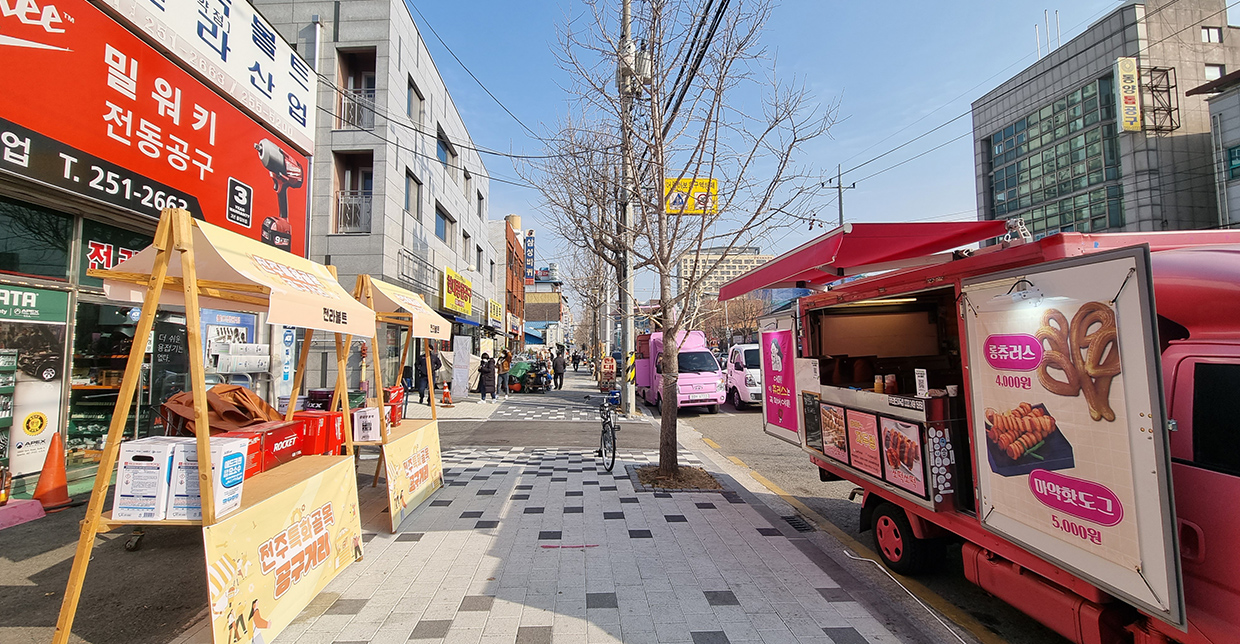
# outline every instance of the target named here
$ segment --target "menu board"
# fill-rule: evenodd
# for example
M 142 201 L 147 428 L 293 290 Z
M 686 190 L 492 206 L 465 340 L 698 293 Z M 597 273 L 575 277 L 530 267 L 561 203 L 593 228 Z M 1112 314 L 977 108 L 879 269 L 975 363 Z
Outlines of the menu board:
M 982 278 L 963 288 L 970 307 L 965 317 L 972 388 L 972 420 L 983 525 L 1169 622 L 1178 623 L 1183 617 L 1170 497 L 1169 459 L 1147 249 L 1138 247 L 1030 267 L 1015 274 Z
M 819 405 L 820 398 L 818 392 L 802 391 L 801 394 L 805 432 L 806 445 L 812 448 L 821 450 L 823 441 L 823 435 Z
M 822 450 L 824 455 L 848 464 L 847 433 L 845 419 L 845 412 L 844 408 L 824 403 L 820 403 L 820 410 L 822 429 Z
M 925 466 L 922 457 L 922 441 L 920 425 L 889 418 L 881 418 L 883 455 L 886 466 L 884 479 L 891 483 L 922 497 L 926 497 Z
M 876 477 L 882 477 L 882 470 L 880 456 L 878 430 L 878 420 L 875 415 L 847 409 L 845 415 L 847 426 L 849 455 L 851 464 L 858 469 Z

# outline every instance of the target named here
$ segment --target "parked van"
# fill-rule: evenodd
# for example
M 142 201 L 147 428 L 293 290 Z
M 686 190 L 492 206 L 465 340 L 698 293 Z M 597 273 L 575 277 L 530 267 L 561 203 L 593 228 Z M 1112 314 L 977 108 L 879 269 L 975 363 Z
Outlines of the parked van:
M 703 331 L 679 331 L 678 336 L 679 343 L 678 366 L 678 395 L 676 403 L 678 408 L 693 407 L 705 407 L 709 413 L 717 413 L 726 396 L 724 376 L 714 356 L 709 349 Z M 638 336 L 635 384 L 637 393 L 647 404 L 662 407 L 663 378 L 660 360 L 664 347 L 664 338 L 661 332 Z
M 742 410 L 749 404 L 760 404 L 762 399 L 761 352 L 758 344 L 740 344 L 731 348 L 724 366 L 725 372 L 727 395 L 737 410 Z

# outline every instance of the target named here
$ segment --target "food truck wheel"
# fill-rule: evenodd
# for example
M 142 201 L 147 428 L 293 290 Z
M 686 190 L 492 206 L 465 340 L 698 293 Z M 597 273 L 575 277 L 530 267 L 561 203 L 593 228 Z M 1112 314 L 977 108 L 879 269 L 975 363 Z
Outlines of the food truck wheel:
M 892 571 L 905 575 L 913 575 L 923 570 L 929 545 L 926 540 L 915 537 L 903 510 L 892 503 L 882 503 L 875 510 L 872 516 L 872 528 L 879 555 L 883 561 Z
M 742 400 L 740 395 L 738 389 L 732 388 L 731 392 L 732 400 L 734 408 L 738 411 L 744 410 L 746 405 Z

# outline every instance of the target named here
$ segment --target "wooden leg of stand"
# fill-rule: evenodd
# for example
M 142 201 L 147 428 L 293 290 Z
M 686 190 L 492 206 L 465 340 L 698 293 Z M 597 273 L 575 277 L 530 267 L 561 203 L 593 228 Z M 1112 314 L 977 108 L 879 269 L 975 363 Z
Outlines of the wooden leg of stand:
M 144 361 L 146 339 L 151 333 L 166 275 L 170 256 L 170 216 L 165 212 L 157 229 L 153 245 L 157 248 L 148 288 L 130 352 L 116 406 L 112 416 L 106 441 L 97 471 L 93 489 L 85 517 L 80 526 L 80 535 L 53 638 L 53 644 L 65 644 L 69 642 L 71 630 L 109 486 L 118 456 L 121 441 L 139 380 L 141 367 Z

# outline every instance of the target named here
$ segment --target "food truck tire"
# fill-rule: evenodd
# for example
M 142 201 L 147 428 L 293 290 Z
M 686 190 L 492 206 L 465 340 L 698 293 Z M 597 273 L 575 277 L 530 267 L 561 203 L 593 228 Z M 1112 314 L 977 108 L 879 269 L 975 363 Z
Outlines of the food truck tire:
M 743 411 L 746 407 L 746 403 L 742 400 L 740 395 L 738 389 L 732 387 L 731 394 L 734 408 L 738 411 Z
M 903 510 L 894 504 L 883 502 L 874 509 L 871 523 L 877 552 L 889 569 L 903 575 L 914 575 L 924 570 L 931 545 L 928 540 L 915 537 L 910 524 Z
M 842 478 L 828 471 L 824 468 L 818 466 L 818 472 L 821 482 L 827 482 L 843 480 Z

